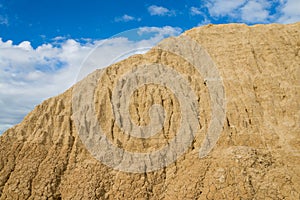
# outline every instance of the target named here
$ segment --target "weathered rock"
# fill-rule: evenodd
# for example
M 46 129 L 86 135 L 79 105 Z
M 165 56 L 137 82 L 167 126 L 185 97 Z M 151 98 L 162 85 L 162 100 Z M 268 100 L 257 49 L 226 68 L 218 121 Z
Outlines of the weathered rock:
M 145 55 L 136 55 L 102 70 L 96 71 L 74 87 L 62 94 L 47 100 L 37 107 L 19 124 L 5 132 L 0 138 L 0 199 L 300 199 L 300 97 L 299 93 L 300 73 L 300 23 L 288 25 L 258 25 L 249 27 L 245 25 L 210 25 L 190 30 L 184 33 L 198 42 L 209 54 L 216 66 L 223 81 L 226 99 L 226 118 L 219 140 L 211 152 L 204 158 L 199 159 L 199 150 L 206 135 L 212 114 L 211 102 L 206 82 L 184 58 L 173 53 L 154 48 Z M 145 125 L 151 122 L 147 112 L 153 103 L 163 104 L 166 112 L 165 123 L 157 138 L 148 140 L 125 136 L 114 120 L 111 104 L 111 93 L 117 81 L 127 72 L 136 66 L 142 66 L 151 63 L 158 63 L 176 70 L 186 78 L 198 98 L 199 110 L 199 128 L 192 143 L 184 155 L 179 157 L 174 163 L 153 172 L 137 173 L 122 172 L 105 165 L 93 157 L 79 137 L 78 128 L 75 124 L 72 104 L 74 88 L 86 81 L 94 81 L 95 86 L 94 97 L 95 109 L 99 123 L 108 138 L 114 145 L 132 152 L 149 152 L 158 149 L 167 144 L 176 134 L 181 120 L 180 105 L 173 92 L 164 87 L 152 84 L 139 88 L 132 96 L 129 110 L 133 121 L 138 125 Z M 103 75 L 98 83 L 99 75 Z

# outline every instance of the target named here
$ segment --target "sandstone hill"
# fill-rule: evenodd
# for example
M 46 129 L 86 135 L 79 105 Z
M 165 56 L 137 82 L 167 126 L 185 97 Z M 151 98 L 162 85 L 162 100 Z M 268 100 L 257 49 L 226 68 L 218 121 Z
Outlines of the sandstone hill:
M 214 110 L 209 87 L 210 81 L 197 72 L 192 64 L 183 57 L 159 48 L 154 48 L 144 55 L 136 55 L 115 64 L 105 69 L 96 71 L 61 95 L 46 100 L 25 117 L 23 122 L 8 130 L 0 138 L 0 199 L 156 199 L 300 199 L 300 27 L 300 23 L 286 25 L 262 25 L 248 26 L 240 24 L 220 25 L 210 25 L 186 31 L 181 37 L 187 36 L 197 42 L 210 57 L 222 80 L 226 103 L 220 134 L 212 150 L 204 157 L 199 158 L 199 152 L 208 133 Z M 92 98 L 95 105 L 95 115 L 107 138 L 112 144 L 129 152 L 150 152 L 158 150 L 164 146 L 170 144 L 180 126 L 181 115 L 179 99 L 167 87 L 151 84 L 138 88 L 130 97 L 129 110 L 132 121 L 137 125 L 144 126 L 150 123 L 149 107 L 153 104 L 161 104 L 165 110 L 163 126 L 157 137 L 143 138 L 132 137 L 124 134 L 113 114 L 111 107 L 113 89 L 124 74 L 137 66 L 145 66 L 150 63 L 160 64 L 178 72 L 186 79 L 196 96 L 199 109 L 199 126 L 191 143 L 184 153 L 171 163 L 156 170 L 134 173 L 116 169 L 103 163 L 89 150 L 78 133 L 83 130 L 91 131 L 96 127 L 87 120 L 83 120 L 81 126 L 77 127 L 76 115 L 85 116 L 84 111 L 74 113 L 74 97 L 84 103 L 88 98 Z M 92 93 L 74 95 L 74 89 L 82 84 L 93 85 Z M 167 42 L 182 49 L 193 49 L 189 52 L 191 61 L 198 56 L 191 46 L 176 43 L 170 38 Z M 92 108 L 86 106 L 86 113 Z M 129 167 L 131 161 L 127 159 Z

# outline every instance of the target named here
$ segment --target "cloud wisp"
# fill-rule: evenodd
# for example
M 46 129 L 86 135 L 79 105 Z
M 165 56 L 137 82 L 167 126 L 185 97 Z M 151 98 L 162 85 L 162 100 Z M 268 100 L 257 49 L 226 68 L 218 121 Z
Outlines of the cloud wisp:
M 8 20 L 9 19 L 5 16 L 0 15 L 0 25 L 8 25 L 9 24 Z
M 4 15 L 5 11 L 5 6 L 4 8 L 3 4 L 0 4 L 0 25 L 4 25 L 8 26 L 9 24 L 8 16 L 5 14 Z
M 141 21 L 141 18 L 138 18 L 125 14 L 121 17 L 117 17 L 115 18 L 115 22 L 122 22 L 137 21 Z
M 148 11 L 151 16 L 176 16 L 176 12 L 174 10 L 170 10 L 167 8 L 160 6 L 154 5 L 152 5 L 148 7 Z
M 190 9 L 190 14 L 193 15 L 203 15 L 204 13 L 200 10 L 202 9 L 192 6 Z

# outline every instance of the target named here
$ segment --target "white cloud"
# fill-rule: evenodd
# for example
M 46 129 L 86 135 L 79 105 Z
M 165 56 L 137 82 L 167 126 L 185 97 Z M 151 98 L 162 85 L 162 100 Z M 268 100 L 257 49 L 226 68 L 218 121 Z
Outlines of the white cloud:
M 137 21 L 141 21 L 141 18 L 136 18 L 132 16 L 126 14 L 121 17 L 117 17 L 115 18 L 115 22 L 122 22 Z
M 208 0 L 206 5 L 211 16 L 216 17 L 230 15 L 234 14 L 237 11 L 235 10 L 239 8 L 248 0 L 225 0 L 227 1 L 221 0 Z
M 257 0 L 259 1 L 248 1 L 241 9 L 241 19 L 246 22 L 254 23 L 261 22 L 267 22 L 270 17 L 270 13 L 268 9 L 270 8 L 270 4 L 266 1 L 261 1 Z
M 86 39 L 83 44 L 73 39 L 66 39 L 59 37 L 54 40 L 55 46 L 52 44 L 44 44 L 34 49 L 28 41 L 24 41 L 19 44 L 15 44 L 10 40 L 4 42 L 0 37 L 0 133 L 15 124 L 20 122 L 27 113 L 43 100 L 56 95 L 64 91 L 75 83 L 75 82 L 94 70 L 96 68 L 102 68 L 130 55 L 143 52 L 153 46 L 163 38 L 173 35 L 178 35 L 181 31 L 181 29 L 170 27 L 154 28 L 156 27 L 144 27 L 127 32 L 128 36 L 135 34 L 141 37 L 139 40 L 131 40 L 126 37 L 126 31 L 110 39 L 100 40 L 96 40 Z M 97 47 L 97 65 L 89 69 L 81 69 L 81 64 L 87 55 L 93 50 Z
M 210 16 L 216 19 L 223 17 L 229 17 L 233 21 L 237 22 L 256 23 L 265 23 L 273 21 L 277 16 L 271 15 L 271 9 L 272 5 L 279 3 L 280 5 L 281 0 L 276 0 L 272 2 L 265 0 L 229 0 L 225 1 L 219 0 L 207 0 L 206 7 L 208 9 Z
M 282 15 L 281 16 L 278 20 L 279 23 L 290 23 L 299 22 L 300 20 L 300 1 L 298 0 L 286 0 L 283 4 L 281 12 Z
M 148 12 L 149 12 L 151 16 L 175 16 L 176 14 L 177 13 L 173 10 L 170 10 L 166 8 L 161 6 L 152 5 L 148 7 Z

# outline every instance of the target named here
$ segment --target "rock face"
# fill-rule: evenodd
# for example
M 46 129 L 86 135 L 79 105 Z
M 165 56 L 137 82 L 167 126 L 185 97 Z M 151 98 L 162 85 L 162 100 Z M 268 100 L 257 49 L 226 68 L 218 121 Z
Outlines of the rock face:
M 196 71 L 190 62 L 173 52 L 164 51 L 160 48 L 154 48 L 144 55 L 136 55 L 102 70 L 96 71 L 64 93 L 47 100 L 37 107 L 19 124 L 5 132 L 0 138 L 0 199 L 300 199 L 300 97 L 299 93 L 300 73 L 300 23 L 288 25 L 258 25 L 250 27 L 243 25 L 211 25 L 186 31 L 182 37 L 187 36 L 193 39 L 207 52 L 217 69 L 222 80 L 226 103 L 224 121 L 216 144 L 206 157 L 199 158 L 199 151 L 207 135 L 214 110 L 209 85 L 212 80 L 208 80 Z M 90 84 L 94 86 L 91 94 L 95 107 L 95 116 L 107 138 L 113 145 L 130 152 L 146 153 L 158 150 L 171 143 L 181 125 L 182 113 L 180 99 L 167 87 L 149 83 L 136 89 L 130 97 L 129 108 L 130 117 L 135 125 L 144 126 L 151 122 L 148 112 L 152 104 L 161 104 L 165 110 L 162 128 L 155 137 L 145 138 L 138 138 L 125 134 L 114 117 L 114 112 L 111 107 L 114 89 L 122 76 L 137 66 L 145 66 L 150 63 L 165 66 L 177 71 L 187 80 L 197 99 L 199 119 L 197 128 L 191 143 L 184 153 L 171 163 L 156 170 L 133 173 L 115 169 L 101 162 L 88 148 L 79 133 L 84 129 L 91 133 L 95 126 L 84 119 L 79 127 L 76 116 L 83 116 L 74 105 L 74 99 L 84 102 L 89 97 L 77 92 L 74 97 L 74 89 L 82 84 Z M 197 57 L 191 50 L 191 60 Z M 189 46 L 180 46 L 189 50 Z M 85 107 L 87 112 L 91 107 Z

